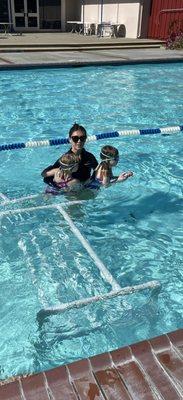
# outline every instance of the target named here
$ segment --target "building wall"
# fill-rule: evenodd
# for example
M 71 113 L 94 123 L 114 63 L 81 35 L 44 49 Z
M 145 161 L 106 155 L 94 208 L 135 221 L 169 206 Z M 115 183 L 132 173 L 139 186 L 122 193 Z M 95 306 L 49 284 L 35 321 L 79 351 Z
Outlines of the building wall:
M 101 9 L 99 4 L 96 3 L 98 2 L 91 0 L 85 0 L 85 4 L 83 8 L 82 6 L 82 11 L 81 16 L 82 14 L 82 21 L 83 19 L 83 12 L 84 14 L 84 21 L 87 22 L 100 22 L 100 9 Z M 99 1 L 98 3 L 100 3 Z
M 85 22 L 94 22 L 101 23 L 101 16 L 103 22 L 111 22 L 120 24 L 119 35 L 129 38 L 143 37 L 147 37 L 148 22 L 150 11 L 150 6 L 153 0 L 103 0 L 103 9 L 101 10 L 101 0 L 60 0 L 61 9 L 58 13 L 57 19 L 59 19 L 59 15 L 61 15 L 61 27 L 62 31 L 68 30 L 67 21 L 83 21 L 83 16 Z M 0 22 L 8 21 L 11 10 L 8 11 L 8 0 L 0 0 Z M 51 29 L 59 29 L 58 23 Z M 43 29 L 47 29 L 44 25 L 39 27 Z M 49 4 L 53 4 L 51 0 L 49 0 Z M 173 0 L 176 1 L 183 1 L 183 0 Z M 40 0 L 40 5 L 43 0 Z M 84 8 L 82 5 L 84 3 Z M 41 9 L 40 14 L 41 16 Z
M 139 8 L 139 1 L 137 2 L 129 2 L 123 2 L 119 3 L 118 21 L 117 22 L 124 25 L 126 29 L 126 37 L 131 38 L 137 38 L 138 34 L 138 28 Z
M 80 1 L 76 0 L 65 0 L 65 15 L 66 21 L 71 21 L 80 20 L 81 18 L 81 6 Z
M 118 23 L 125 26 L 126 34 L 125 36 L 129 38 L 136 38 L 138 35 L 139 26 L 138 23 L 139 21 L 140 3 L 142 3 L 142 0 L 117 0 L 119 1 L 111 0 L 103 0 L 103 7 L 102 18 L 103 22 L 109 22 Z M 101 9 L 100 0 L 98 2 L 94 0 L 85 0 L 84 13 L 84 18 L 86 22 L 101 22 Z

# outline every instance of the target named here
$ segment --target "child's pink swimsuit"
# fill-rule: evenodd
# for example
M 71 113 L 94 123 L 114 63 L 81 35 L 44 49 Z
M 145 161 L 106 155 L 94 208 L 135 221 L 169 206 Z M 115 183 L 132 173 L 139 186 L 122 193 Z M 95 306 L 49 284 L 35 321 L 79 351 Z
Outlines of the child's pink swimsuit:
M 72 177 L 66 180 L 63 179 L 62 181 L 58 183 L 54 182 L 55 184 L 55 186 L 47 186 L 45 192 L 45 193 L 49 193 L 50 195 L 50 193 L 54 195 L 56 195 L 64 193 L 64 191 L 62 192 L 63 189 L 67 189 L 68 187 L 68 182 L 69 182 L 73 179 Z

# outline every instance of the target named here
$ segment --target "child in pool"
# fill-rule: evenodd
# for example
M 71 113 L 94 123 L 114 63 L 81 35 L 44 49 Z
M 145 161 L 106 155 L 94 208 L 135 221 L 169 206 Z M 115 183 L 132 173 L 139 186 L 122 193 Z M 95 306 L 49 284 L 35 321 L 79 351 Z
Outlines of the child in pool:
M 54 168 L 46 172 L 46 176 L 49 177 L 53 176 L 53 185 L 46 188 L 46 193 L 59 194 L 59 192 L 78 191 L 81 186 L 80 181 L 77 179 L 73 178 L 72 173 L 77 171 L 78 170 L 79 162 L 79 157 L 74 154 L 65 153 L 67 154 L 63 154 L 59 160 L 60 167 L 58 168 Z
M 106 146 L 102 147 L 100 154 L 101 162 L 97 167 L 94 172 L 92 176 L 90 181 L 85 185 L 85 187 L 93 189 L 97 189 L 101 186 L 105 186 L 105 187 L 109 186 L 114 183 L 125 181 L 127 179 L 131 176 L 133 176 L 133 172 L 130 171 L 122 173 L 117 177 L 113 176 L 112 168 L 116 166 L 119 160 L 119 154 L 118 150 L 114 147 L 109 145 L 110 146 Z

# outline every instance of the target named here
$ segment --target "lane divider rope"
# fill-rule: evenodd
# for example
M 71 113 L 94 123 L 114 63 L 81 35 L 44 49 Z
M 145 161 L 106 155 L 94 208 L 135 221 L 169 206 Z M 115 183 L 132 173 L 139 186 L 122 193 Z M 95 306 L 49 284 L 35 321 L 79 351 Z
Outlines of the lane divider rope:
M 164 127 L 161 128 L 143 129 L 116 131 L 91 135 L 87 137 L 87 142 L 95 141 L 105 139 L 123 136 L 147 135 L 161 134 L 162 135 L 168 135 L 182 131 L 183 131 L 183 125 L 180 126 Z M 18 150 L 27 148 L 46 147 L 52 146 L 56 146 L 69 143 L 69 139 L 67 138 L 57 138 L 57 139 L 30 141 L 24 143 L 22 142 L 8 144 L 0 145 L 0 151 L 14 150 Z

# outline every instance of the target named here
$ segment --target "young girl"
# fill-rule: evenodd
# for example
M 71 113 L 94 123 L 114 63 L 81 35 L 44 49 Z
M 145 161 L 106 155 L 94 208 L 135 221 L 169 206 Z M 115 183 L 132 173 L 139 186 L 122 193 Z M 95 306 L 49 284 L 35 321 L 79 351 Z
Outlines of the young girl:
M 90 181 L 85 187 L 93 189 L 97 189 L 101 186 L 105 186 L 106 187 L 114 183 L 120 182 L 125 180 L 129 178 L 131 176 L 133 176 L 133 172 L 130 171 L 122 173 L 117 177 L 113 177 L 112 167 L 116 166 L 119 160 L 119 154 L 118 150 L 114 147 L 109 145 L 110 146 L 106 146 L 102 147 L 100 154 L 101 162 L 97 167 L 94 172 L 92 176 Z
M 67 153 L 63 155 L 62 155 L 60 159 L 59 160 L 60 167 L 58 168 L 54 168 L 46 172 L 46 176 L 49 177 L 53 177 L 53 185 L 47 187 L 45 192 L 48 193 L 55 194 L 59 194 L 64 191 L 65 192 L 71 191 L 79 189 L 81 185 L 78 179 L 74 179 L 72 175 L 72 173 L 77 171 L 78 170 L 79 162 L 79 157 L 74 154 L 71 154 Z

